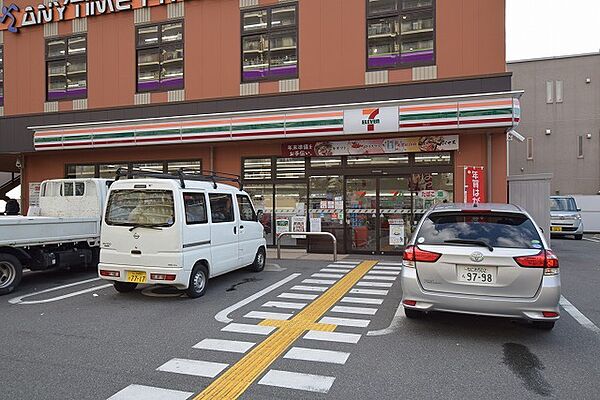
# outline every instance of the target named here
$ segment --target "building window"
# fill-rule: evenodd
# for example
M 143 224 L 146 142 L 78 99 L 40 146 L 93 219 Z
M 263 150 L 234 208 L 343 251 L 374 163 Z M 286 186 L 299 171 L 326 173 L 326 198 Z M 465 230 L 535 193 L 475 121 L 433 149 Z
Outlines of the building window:
M 294 78 L 298 76 L 297 66 L 298 62 L 297 37 L 297 4 L 279 6 L 242 12 L 242 58 L 243 62 L 242 81 L 247 82 L 261 80 Z
M 433 64 L 435 57 L 435 0 L 367 0 L 367 34 L 368 38 L 367 61 L 368 69 L 399 68 Z
M 526 147 L 527 156 L 527 160 L 533 160 L 533 139 L 534 138 L 531 137 L 527 138 Z
M 547 81 L 546 84 L 546 103 L 548 104 L 552 104 L 554 101 L 554 82 L 552 81 Z
M 3 50 L 3 46 L 0 46 L 0 106 L 4 106 L 4 84 L 3 86 L 4 80 L 4 64 L 3 59 L 4 61 Z
M 133 163 L 121 162 L 94 164 L 70 164 L 66 165 L 65 174 L 66 178 L 95 178 L 114 179 L 119 168 L 125 171 L 129 171 L 130 167 L 136 169 L 140 169 L 151 172 L 160 173 L 168 173 L 172 174 L 177 173 L 181 168 L 186 173 L 197 174 L 202 172 L 202 164 L 201 160 L 171 160 L 167 161 L 142 161 Z
M 46 59 L 47 81 L 47 101 L 54 101 L 68 99 L 87 98 L 87 44 L 86 35 L 64 38 L 59 38 L 51 39 L 46 41 Z
M 556 81 L 556 103 L 563 103 L 563 81 Z
M 184 88 L 184 54 L 183 31 L 183 21 L 144 26 L 137 28 L 136 42 L 137 56 L 137 92 L 158 91 L 176 90 Z
M 583 138 L 584 138 L 581 134 L 579 137 L 578 135 L 577 147 L 578 151 L 577 149 L 578 158 L 584 158 L 583 143 Z

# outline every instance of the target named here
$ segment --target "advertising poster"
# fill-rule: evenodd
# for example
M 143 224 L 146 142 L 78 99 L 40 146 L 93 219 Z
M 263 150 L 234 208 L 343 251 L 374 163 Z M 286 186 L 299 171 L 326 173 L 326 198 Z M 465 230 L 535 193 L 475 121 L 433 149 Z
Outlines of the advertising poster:
M 464 166 L 464 180 L 465 184 L 464 201 L 466 203 L 486 203 L 486 189 L 485 172 L 483 166 Z
M 389 244 L 393 246 L 403 246 L 405 243 L 405 229 L 404 225 L 390 225 L 390 229 Z
M 39 183 L 30 183 L 29 186 L 29 206 L 32 207 L 39 207 L 40 188 L 41 184 L 41 183 L 37 182 Z
M 282 233 L 289 232 L 290 230 L 290 223 L 289 219 L 277 219 L 276 222 L 276 234 L 278 234 L 278 235 Z
M 310 218 L 310 232 L 321 232 L 321 218 Z
M 306 232 L 306 220 L 305 216 L 296 216 L 292 217 L 292 232 Z M 299 239 L 305 239 L 305 235 L 293 235 L 292 238 Z

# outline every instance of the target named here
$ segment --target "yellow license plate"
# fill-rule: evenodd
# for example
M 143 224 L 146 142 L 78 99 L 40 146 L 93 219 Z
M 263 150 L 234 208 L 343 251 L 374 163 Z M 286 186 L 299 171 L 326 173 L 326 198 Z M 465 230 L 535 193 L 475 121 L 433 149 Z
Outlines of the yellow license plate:
M 127 280 L 128 282 L 137 283 L 146 283 L 147 279 L 147 275 L 146 272 L 136 271 L 127 271 Z
M 551 227 L 551 231 L 554 232 L 560 232 L 562 231 L 562 227 L 554 226 L 555 227 Z

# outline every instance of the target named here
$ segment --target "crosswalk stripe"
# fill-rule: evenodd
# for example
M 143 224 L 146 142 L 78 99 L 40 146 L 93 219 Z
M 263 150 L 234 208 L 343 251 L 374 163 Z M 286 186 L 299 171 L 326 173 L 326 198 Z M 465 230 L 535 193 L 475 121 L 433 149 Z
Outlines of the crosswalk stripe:
M 287 320 L 294 315 L 290 313 L 262 312 L 264 311 L 252 311 L 243 316 L 246 318 L 267 319 L 282 320 Z
M 291 287 L 291 290 L 305 291 L 320 292 L 325 292 L 328 288 L 329 287 L 310 286 L 298 285 Z
M 221 331 L 228 332 L 250 334 L 264 335 L 268 335 L 277 328 L 269 326 L 264 326 L 249 324 L 235 323 L 231 323 L 221 329 Z
M 299 373 L 277 370 L 271 370 L 257 383 L 265 385 L 314 392 L 323 393 L 327 393 L 335 381 L 335 377 Z
M 401 271 L 402 269 L 402 267 L 395 267 L 379 266 L 379 265 L 375 267 L 374 266 L 373 270 L 384 270 L 397 271 Z
M 335 280 L 329 280 L 311 279 L 306 279 L 302 281 L 302 283 L 313 284 L 334 285 L 337 281 Z
M 371 321 L 370 320 L 360 319 L 344 318 L 328 317 L 324 317 L 318 322 L 325 324 L 333 324 L 341 326 L 356 327 L 368 327 Z
M 400 266 L 404 265 L 402 263 L 386 262 L 380 262 L 379 261 L 378 266 Z
M 388 290 L 368 289 L 363 289 L 357 288 L 359 289 L 351 289 L 349 293 L 352 294 L 358 294 L 375 295 L 379 295 L 386 296 L 387 295 L 389 291 Z
M 304 308 L 307 304 L 305 303 L 285 302 L 275 301 L 268 301 L 262 305 L 263 307 L 280 308 L 289 309 L 300 310 Z
M 315 299 L 319 296 L 315 294 L 289 293 L 285 292 L 287 293 L 282 293 L 277 296 L 279 298 L 291 299 L 304 300 L 313 300 Z
M 360 334 L 356 334 L 336 332 L 313 331 L 311 330 L 304 335 L 303 339 L 314 340 L 343 343 L 349 343 L 356 344 L 360 340 L 361 336 Z
M 323 273 L 314 273 L 316 274 L 312 274 L 311 277 L 318 278 L 333 278 L 338 279 L 343 277 L 345 275 L 341 274 L 337 274 Z
M 344 313 L 359 314 L 370 315 L 374 315 L 378 310 L 377 308 L 359 307 L 343 306 L 336 306 L 331 309 L 331 312 Z
M 400 272 L 398 271 L 392 271 L 372 270 L 366 275 L 392 275 L 396 276 L 400 274 Z
M 357 283 L 356 286 L 365 287 L 384 287 L 389 288 L 393 286 L 393 283 L 381 282 L 372 282 L 366 281 L 368 282 L 361 281 Z
M 108 400 L 134 400 L 138 399 L 149 400 L 186 400 L 194 393 L 148 386 L 133 384 L 128 386 L 109 398 Z
M 339 264 L 347 264 L 356 265 L 360 264 L 360 261 L 337 261 L 334 263 Z
M 229 366 L 228 364 L 195 360 L 174 358 L 156 369 L 159 371 L 168 372 L 211 378 L 216 376 Z
M 324 268 L 320 270 L 320 272 L 329 273 L 346 273 L 351 271 L 351 269 L 347 269 L 329 268 Z
M 382 299 L 369 298 L 355 297 L 348 296 L 341 299 L 341 302 L 347 303 L 362 304 L 368 304 L 379 305 L 383 303 Z
M 397 277 L 383 276 L 376 276 L 378 275 L 372 276 L 366 275 L 361 279 L 366 280 L 371 280 L 390 281 L 395 281 Z
M 227 352 L 241 353 L 245 353 L 255 345 L 257 344 L 253 342 L 231 340 L 215 339 L 206 338 L 192 347 L 196 349 L 211 350 Z
M 348 265 L 342 265 L 330 264 L 326 266 L 326 268 L 339 269 L 350 269 L 350 270 L 354 268 L 354 266 Z
M 337 364 L 345 364 L 351 353 L 337 351 L 316 349 L 301 347 L 292 347 L 282 358 L 289 359 L 319 362 Z

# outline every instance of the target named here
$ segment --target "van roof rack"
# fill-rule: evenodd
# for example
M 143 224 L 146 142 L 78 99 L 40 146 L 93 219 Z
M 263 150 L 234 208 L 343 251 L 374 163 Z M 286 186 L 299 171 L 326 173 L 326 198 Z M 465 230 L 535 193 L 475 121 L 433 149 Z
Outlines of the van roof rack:
M 147 178 L 168 179 L 179 180 L 181 188 L 185 190 L 185 181 L 197 181 L 212 182 L 215 189 L 217 188 L 217 183 L 219 182 L 238 183 L 240 190 L 242 190 L 242 184 L 240 176 L 232 174 L 214 171 L 200 170 L 189 170 L 189 172 L 182 168 L 181 168 L 175 173 L 162 173 L 153 171 L 149 171 L 141 169 L 135 169 L 130 170 L 122 168 L 118 168 L 116 172 L 115 181 L 118 181 L 121 177 L 134 178 Z

